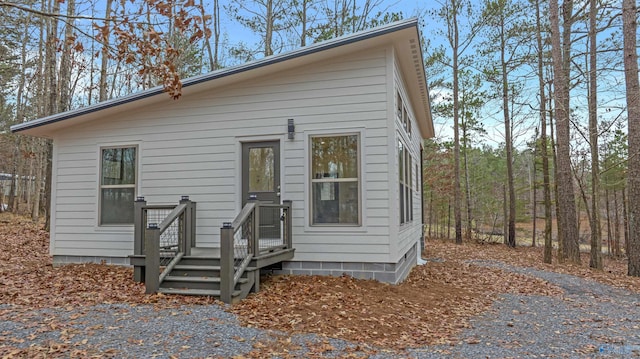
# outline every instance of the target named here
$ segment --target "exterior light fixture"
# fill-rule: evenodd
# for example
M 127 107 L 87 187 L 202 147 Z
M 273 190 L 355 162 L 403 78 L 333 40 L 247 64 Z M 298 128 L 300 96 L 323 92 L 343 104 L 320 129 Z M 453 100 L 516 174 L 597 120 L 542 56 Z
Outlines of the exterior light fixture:
M 295 130 L 294 119 L 288 119 L 288 139 L 294 139 L 295 134 Z

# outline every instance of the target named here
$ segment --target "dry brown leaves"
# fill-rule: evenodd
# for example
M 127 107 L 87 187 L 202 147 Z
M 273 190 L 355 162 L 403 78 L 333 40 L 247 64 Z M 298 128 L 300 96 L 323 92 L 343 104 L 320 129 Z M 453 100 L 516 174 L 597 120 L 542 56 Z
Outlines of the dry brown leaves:
M 287 333 L 314 333 L 322 336 L 339 338 L 359 343 L 347 357 L 365 357 L 377 351 L 372 346 L 389 350 L 398 350 L 430 344 L 455 342 L 457 333 L 468 326 L 470 318 L 488 309 L 500 293 L 555 295 L 560 293 L 559 289 L 538 279 L 501 270 L 469 264 L 470 259 L 496 260 L 511 264 L 574 274 L 613 285 L 638 291 L 640 279 L 626 277 L 626 265 L 623 261 L 606 259 L 604 272 L 588 270 L 588 256 L 583 266 L 543 265 L 541 248 L 510 248 L 500 245 L 465 244 L 460 246 L 444 241 L 428 241 L 425 257 L 445 260 L 415 268 L 404 283 L 395 286 L 368 280 L 357 280 L 350 277 L 284 276 L 269 278 L 263 284 L 261 291 L 231 308 L 247 326 L 283 331 Z M 211 299 L 196 297 L 145 295 L 143 284 L 132 282 L 132 268 L 93 264 L 71 265 L 54 268 L 48 250 L 48 235 L 26 219 L 5 213 L 0 215 L 0 299 L 0 303 L 19 305 L 10 309 L 13 318 L 18 310 L 25 323 L 29 323 L 32 308 L 55 307 L 68 311 L 81 306 L 103 303 L 153 304 L 159 306 L 213 303 Z M 269 341 L 256 343 L 248 357 L 256 358 L 273 355 L 285 358 L 294 357 L 298 346 L 285 335 Z M 50 347 L 34 347 L 16 352 L 16 356 L 52 356 L 52 353 L 84 357 L 95 354 L 85 347 L 80 351 L 71 340 L 62 344 L 51 343 Z M 307 356 L 320 357 L 333 350 L 327 341 L 307 344 Z M 39 323 L 43 330 L 58 330 L 66 324 L 53 321 Z M 0 320 L 9 313 L 0 310 Z
M 451 241 L 431 240 L 427 242 L 425 257 L 440 257 L 447 260 L 495 260 L 517 266 L 526 267 L 575 275 L 619 288 L 640 292 L 640 278 L 627 276 L 627 260 L 623 258 L 618 258 L 603 256 L 604 271 L 595 270 L 589 267 L 589 253 L 581 252 L 581 265 L 563 264 L 558 263 L 554 253 L 553 264 L 543 264 L 543 247 L 525 247 L 509 248 L 500 244 L 488 244 L 466 243 L 462 246 L 453 244 Z
M 358 280 L 347 276 L 337 277 L 303 276 L 280 276 L 269 279 L 264 285 L 260 293 L 251 296 L 231 309 L 238 314 L 245 325 L 257 327 L 278 329 L 291 333 L 313 333 L 398 350 L 432 344 L 451 343 L 462 329 L 468 327 L 470 318 L 488 309 L 500 293 L 554 295 L 562 293 L 558 288 L 535 278 L 507 272 L 497 269 L 470 265 L 461 260 L 450 258 L 444 262 L 433 263 L 415 268 L 404 283 L 394 286 L 371 280 Z
M 78 329 L 72 329 L 69 324 L 56 315 L 51 315 L 42 319 L 42 314 L 33 310 L 40 308 L 56 308 L 56 312 L 67 311 L 77 313 L 71 316 L 72 321 L 83 316 L 81 307 L 101 303 L 152 304 L 159 307 L 171 307 L 187 304 L 200 304 L 213 303 L 212 299 L 201 297 L 165 296 L 160 294 L 152 295 L 144 294 L 144 284 L 134 282 L 132 269 L 127 267 L 93 264 L 66 265 L 54 268 L 49 253 L 48 234 L 40 229 L 42 225 L 35 225 L 25 218 L 5 213 L 0 213 L 0 292 L 0 304 L 11 304 L 16 305 L 0 311 L 0 320 L 18 321 L 27 327 L 34 327 L 39 336 L 49 332 L 60 333 L 58 340 L 52 340 L 43 345 L 34 344 L 24 347 L 17 347 L 36 338 L 16 338 L 9 332 L 0 332 L 0 358 L 111 358 L 119 356 L 115 351 L 105 351 L 75 338 Z
M 48 244 L 48 234 L 41 229 L 41 225 L 35 225 L 28 219 L 3 212 L 0 216 L 0 291 L 0 303 L 20 305 L 29 308 L 80 306 L 114 302 L 138 304 L 152 303 L 161 306 L 171 306 L 185 304 L 202 304 L 214 302 L 209 298 L 199 297 L 165 296 L 160 294 L 152 295 L 144 295 L 144 285 L 133 281 L 133 273 L 131 268 L 126 267 L 95 264 L 77 264 L 53 267 Z

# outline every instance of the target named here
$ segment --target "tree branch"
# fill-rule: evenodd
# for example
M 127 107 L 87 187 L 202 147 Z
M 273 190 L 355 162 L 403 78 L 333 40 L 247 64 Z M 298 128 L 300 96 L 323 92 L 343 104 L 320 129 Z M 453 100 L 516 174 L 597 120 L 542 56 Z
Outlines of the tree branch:
M 23 5 L 10 2 L 4 0 L 0 0 L 0 7 L 5 7 L 14 8 L 26 12 L 44 17 L 49 17 L 65 19 L 81 19 L 85 20 L 106 21 L 114 22 L 118 20 L 113 18 L 109 19 L 89 16 L 79 15 L 69 15 L 58 13 L 53 13 L 39 10 L 28 7 Z

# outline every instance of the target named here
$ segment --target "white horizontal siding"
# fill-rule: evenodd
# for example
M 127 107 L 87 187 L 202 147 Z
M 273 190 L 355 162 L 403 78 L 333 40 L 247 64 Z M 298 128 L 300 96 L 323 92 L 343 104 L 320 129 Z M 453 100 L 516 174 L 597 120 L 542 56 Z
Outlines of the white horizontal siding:
M 113 227 L 97 227 L 99 146 L 131 144 L 139 146 L 139 173 L 137 195 L 143 195 L 149 203 L 177 203 L 181 195 L 189 195 L 197 204 L 197 241 L 199 245 L 212 246 L 219 242 L 219 229 L 222 223 L 233 219 L 238 210 L 241 186 L 237 176 L 240 170 L 239 141 L 249 136 L 266 136 L 270 138 L 286 138 L 286 121 L 293 117 L 296 127 L 296 139 L 281 142 L 283 199 L 293 200 L 295 260 L 350 261 L 387 261 L 389 257 L 389 205 L 388 180 L 389 160 L 386 142 L 388 136 L 387 111 L 387 60 L 386 49 L 378 49 L 252 80 L 184 97 L 177 101 L 167 99 L 165 103 L 111 116 L 66 129 L 55 137 L 56 159 L 54 217 L 56 221 L 52 253 L 56 255 L 125 256 L 133 252 L 133 226 Z M 366 146 L 362 150 L 366 182 L 362 184 L 364 226 L 348 230 L 335 228 L 305 230 L 306 215 L 303 205 L 308 193 L 303 133 L 310 130 L 335 129 L 361 128 Z
M 412 130 L 409 136 L 395 119 L 394 114 L 395 131 L 402 139 L 411 154 L 412 160 L 411 164 L 414 181 L 416 181 L 415 164 L 419 165 L 420 157 L 420 145 L 423 140 L 421 136 L 416 122 L 412 104 L 406 90 L 405 81 L 395 61 L 394 62 L 394 70 L 395 88 L 401 92 L 403 100 L 405 103 L 411 119 L 411 126 Z M 397 260 L 411 249 L 412 246 L 419 240 L 422 235 L 422 220 L 421 216 L 422 206 L 420 190 L 421 184 L 418 185 L 417 190 L 414 183 L 413 194 L 413 221 L 402 225 L 399 228 L 397 250 L 395 259 Z M 399 187 L 398 180 L 399 176 L 398 155 L 396 151 L 394 163 L 395 182 L 391 188 L 396 194 L 396 198 L 399 198 Z M 399 203 L 395 203 L 396 212 L 395 219 L 399 224 Z M 394 89 L 394 98 L 397 95 Z

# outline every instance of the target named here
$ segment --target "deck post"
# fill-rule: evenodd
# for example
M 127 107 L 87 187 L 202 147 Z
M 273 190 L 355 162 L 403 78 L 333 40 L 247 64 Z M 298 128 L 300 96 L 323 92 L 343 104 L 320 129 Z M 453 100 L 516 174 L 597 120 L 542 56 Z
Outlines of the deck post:
M 196 217 L 197 212 L 196 211 L 196 207 L 197 203 L 193 201 L 190 201 L 191 219 L 191 230 L 190 247 L 193 248 L 197 246 L 196 239 Z
M 144 208 L 147 203 L 144 197 L 138 196 L 134 202 L 134 255 L 142 255 L 144 248 L 144 243 L 145 212 Z M 134 266 L 134 281 L 138 282 L 142 282 L 144 279 L 144 267 L 138 266 Z
M 159 279 L 160 251 L 159 244 L 160 231 L 157 223 L 150 223 L 145 231 L 145 281 L 146 293 L 149 294 L 156 293 L 159 288 Z
M 260 201 L 254 200 L 255 205 L 254 212 L 253 222 L 252 237 L 248 239 L 251 243 L 249 244 L 250 250 L 249 255 L 256 256 L 260 255 L 260 248 L 259 244 L 260 236 Z
M 283 202 L 285 213 L 285 218 L 284 239 L 287 250 L 293 247 L 292 244 L 292 200 L 283 200 Z
M 220 299 L 225 303 L 231 304 L 232 300 L 232 295 L 234 287 L 233 279 L 234 275 L 234 252 L 233 241 L 234 229 L 231 222 L 224 222 L 223 226 L 220 230 Z
M 193 242 L 193 236 L 194 236 L 192 223 L 193 219 L 193 213 L 191 205 L 192 202 L 189 200 L 189 196 L 181 196 L 180 204 L 186 203 L 186 207 L 184 213 L 183 231 L 180 245 L 182 248 L 182 252 L 188 257 L 191 253 L 191 249 Z

